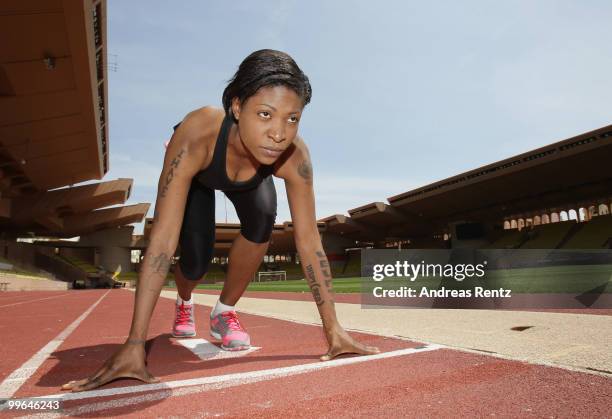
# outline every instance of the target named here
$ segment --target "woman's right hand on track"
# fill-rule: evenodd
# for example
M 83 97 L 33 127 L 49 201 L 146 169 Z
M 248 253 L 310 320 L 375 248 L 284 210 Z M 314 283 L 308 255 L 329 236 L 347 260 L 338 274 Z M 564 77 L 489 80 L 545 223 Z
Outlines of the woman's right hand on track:
M 74 392 L 84 391 L 94 389 L 118 378 L 132 378 L 140 380 L 146 383 L 158 383 L 159 379 L 150 374 L 145 365 L 145 358 L 144 341 L 135 341 L 129 338 L 116 353 L 104 363 L 104 365 L 95 373 L 89 377 L 81 380 L 70 381 L 62 386 L 62 390 L 70 390 Z

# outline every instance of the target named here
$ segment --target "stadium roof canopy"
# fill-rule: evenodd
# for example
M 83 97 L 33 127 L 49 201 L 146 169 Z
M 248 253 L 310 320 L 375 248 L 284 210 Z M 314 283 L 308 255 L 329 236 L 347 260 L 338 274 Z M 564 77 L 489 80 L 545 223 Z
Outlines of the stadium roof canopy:
M 612 196 L 612 173 L 610 167 L 612 160 L 612 124 L 605 127 L 530 151 L 388 198 L 388 203 L 375 202 L 349 210 L 349 216 L 337 214 L 320 220 L 326 223 L 328 231 L 360 241 L 384 240 L 391 238 L 409 238 L 429 237 L 448 231 L 448 223 L 466 221 L 489 221 L 501 223 L 504 218 L 527 216 L 543 209 L 560 210 L 571 204 L 575 209 L 595 199 L 610 200 Z
M 37 235 L 72 236 L 92 231 L 141 221 L 150 204 L 140 204 L 126 207 L 97 210 L 102 207 L 124 203 L 129 197 L 132 185 L 131 178 L 70 188 L 51 190 L 94 179 L 102 179 L 109 169 L 108 142 L 106 23 L 106 4 L 104 0 L 90 1 L 34 0 L 26 1 L 9 0 L 0 2 L 0 87 L 0 231 L 14 235 L 31 232 Z

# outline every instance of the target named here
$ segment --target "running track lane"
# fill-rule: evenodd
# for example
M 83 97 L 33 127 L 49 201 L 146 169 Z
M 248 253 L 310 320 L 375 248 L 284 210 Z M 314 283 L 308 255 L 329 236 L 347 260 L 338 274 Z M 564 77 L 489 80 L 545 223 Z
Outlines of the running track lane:
M 403 415 L 432 417 L 445 416 L 518 416 L 609 417 L 612 382 L 609 378 L 444 349 L 396 357 L 370 361 L 217 389 L 190 387 L 137 394 L 66 401 L 64 406 L 78 415 L 101 416 L 125 414 L 135 417 L 228 415 L 234 417 L 347 417 L 356 415 L 389 416 Z M 202 361 L 168 336 L 174 302 L 160 298 L 152 320 L 150 336 L 156 337 L 149 355 L 149 369 L 165 382 L 279 368 L 286 366 L 321 364 L 316 357 L 326 349 L 320 327 L 293 323 L 250 315 L 241 315 L 241 319 L 253 337 L 253 344 L 263 348 L 242 358 L 210 361 Z M 58 387 L 67 380 L 82 377 L 94 371 L 115 349 L 124 338 L 129 326 L 133 293 L 122 290 L 113 290 L 17 393 L 21 397 L 59 393 Z M 352 334 L 364 342 L 378 345 L 385 351 L 416 347 L 417 343 L 361 334 Z M 206 318 L 210 309 L 198 306 L 196 312 L 200 332 L 207 331 Z M 141 385 L 136 380 L 121 380 L 104 387 L 105 389 Z
M 0 295 L 0 340 L 2 344 L 2 355 L 0 359 L 0 382 L 54 338 L 84 312 L 104 294 L 99 291 L 80 291 L 12 292 Z

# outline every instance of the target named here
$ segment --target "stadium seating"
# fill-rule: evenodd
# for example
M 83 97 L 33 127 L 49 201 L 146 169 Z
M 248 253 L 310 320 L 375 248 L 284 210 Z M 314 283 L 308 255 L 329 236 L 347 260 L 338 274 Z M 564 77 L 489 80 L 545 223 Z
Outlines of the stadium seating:
M 482 247 L 488 249 L 510 249 L 519 247 L 524 240 L 524 236 L 525 234 L 524 230 L 519 231 L 516 229 L 512 229 L 506 231 L 506 232 L 490 244 Z
M 534 226 L 527 235 L 530 238 L 519 248 L 524 249 L 555 249 L 576 223 L 574 220 Z
M 592 249 L 609 248 L 609 239 L 612 238 L 612 215 L 603 215 L 594 217 L 588 222 L 581 223 L 582 227 L 561 247 L 565 249 Z
M 6 268 L 0 268 L 0 275 L 20 275 L 29 277 L 33 277 L 48 278 L 49 276 L 45 274 L 40 272 L 34 268 L 27 267 L 21 264 L 11 260 L 0 257 L 0 264 Z
M 55 258 L 68 263 L 78 268 L 88 274 L 94 274 L 98 273 L 98 269 L 92 265 L 78 258 L 70 256 L 58 255 Z

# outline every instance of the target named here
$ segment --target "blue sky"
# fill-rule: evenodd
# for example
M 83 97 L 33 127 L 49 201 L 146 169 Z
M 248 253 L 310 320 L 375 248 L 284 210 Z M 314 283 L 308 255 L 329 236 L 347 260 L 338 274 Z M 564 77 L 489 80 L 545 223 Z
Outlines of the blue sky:
M 172 128 L 187 112 L 204 105 L 220 106 L 223 88 L 243 58 L 256 49 L 269 48 L 287 51 L 310 78 L 314 95 L 300 122 L 300 132 L 310 147 L 314 170 L 318 219 L 391 196 L 441 179 L 612 123 L 610 100 L 612 96 L 612 4 L 604 1 L 458 1 L 312 1 L 222 2 L 200 1 L 108 1 L 108 53 L 117 55 L 118 72 L 109 72 L 110 170 L 103 180 L 127 177 L 135 179 L 130 203 L 151 202 L 148 216 L 152 218 L 158 180 L 163 161 L 164 141 L 170 137 Z M 290 219 L 282 181 L 276 181 L 279 203 L 277 223 Z M 223 193 L 217 193 L 217 222 L 226 221 Z M 238 222 L 228 200 L 227 221 Z M 135 233 L 141 233 L 143 224 L 137 224 Z

